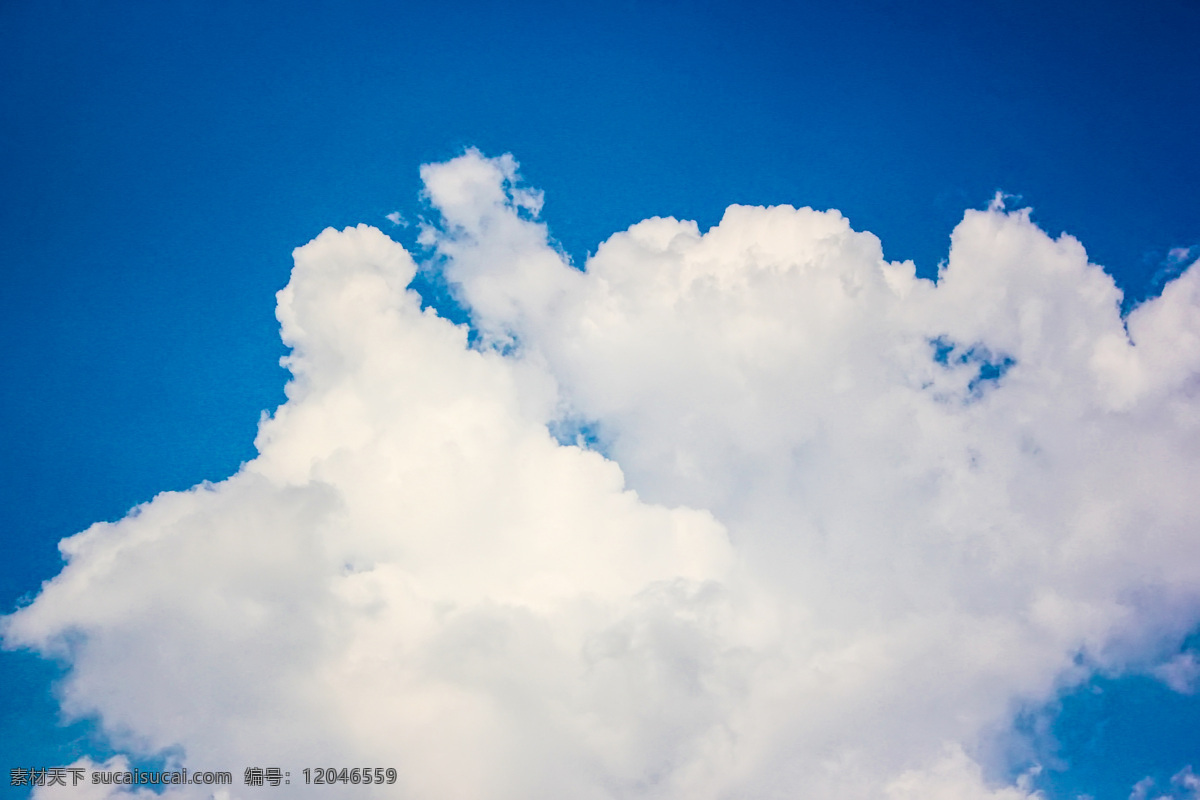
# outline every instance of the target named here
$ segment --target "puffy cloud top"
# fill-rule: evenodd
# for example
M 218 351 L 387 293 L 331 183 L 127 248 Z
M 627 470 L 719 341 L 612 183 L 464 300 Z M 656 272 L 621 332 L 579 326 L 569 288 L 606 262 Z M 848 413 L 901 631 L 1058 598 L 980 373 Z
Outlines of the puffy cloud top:
M 32 603 L 4 620 L 5 642 L 67 660 L 64 708 L 98 720 L 132 754 L 179 747 L 196 770 L 253 762 L 291 768 L 294 793 L 303 766 L 395 766 L 399 787 L 338 787 L 343 794 L 453 798 L 1027 798 L 1030 784 L 997 785 L 1003 768 L 988 745 L 1021 708 L 1042 703 L 1096 671 L 1146 671 L 1190 692 L 1194 659 L 1177 648 L 1200 615 L 1200 271 L 1193 266 L 1123 320 L 1118 289 L 1072 237 L 1048 238 L 1023 211 L 968 211 L 936 283 L 916 277 L 912 263 L 887 263 L 878 240 L 833 211 L 734 206 L 705 234 L 692 222 L 654 217 L 610 237 L 580 271 L 549 243 L 538 193 L 521 186 L 515 160 L 470 153 L 421 170 L 438 222 L 421 230 L 426 265 L 372 227 L 326 231 L 296 252 L 291 282 L 277 297 L 283 339 L 292 349 L 286 403 L 260 425 L 257 457 L 227 481 L 160 495 L 115 524 L 101 523 L 61 543 L 67 564 Z M 439 269 L 469 310 L 478 338 L 427 310 L 408 286 L 418 269 Z M 167 797 L 208 797 L 211 787 L 176 787 Z

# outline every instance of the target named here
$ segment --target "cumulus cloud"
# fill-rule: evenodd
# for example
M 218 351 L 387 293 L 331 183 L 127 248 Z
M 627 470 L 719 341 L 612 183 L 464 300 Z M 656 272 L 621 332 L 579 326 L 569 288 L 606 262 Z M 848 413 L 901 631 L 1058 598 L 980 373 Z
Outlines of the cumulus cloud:
M 170 800 L 184 796 L 169 786 L 163 793 L 157 793 L 149 787 L 136 785 L 114 786 L 109 782 L 91 779 L 94 773 L 101 773 L 107 776 L 114 773 L 122 776 L 132 769 L 127 756 L 117 755 L 103 762 L 96 762 L 87 756 L 78 760 L 56 777 L 41 780 L 32 791 L 32 800 L 133 800 Z M 227 800 L 218 796 L 216 800 Z
M 5 619 L 4 641 L 69 663 L 61 701 L 71 715 L 94 715 L 115 743 L 134 754 L 181 747 L 188 762 L 214 769 L 316 766 L 395 766 L 399 787 L 339 787 L 345 795 L 459 798 L 1034 798 L 1029 778 L 1006 786 L 986 744 L 1021 711 L 1092 675 L 1168 666 L 1200 616 L 1200 457 L 1200 270 L 1192 267 L 1123 319 L 1120 291 L 1071 236 L 1047 237 L 1023 211 L 967 211 L 936 283 L 883 258 L 879 241 L 834 211 L 733 206 L 711 231 L 671 218 L 652 218 L 614 235 L 578 270 L 555 249 L 540 218 L 541 194 L 521 185 L 515 159 L 470 153 L 421 170 L 436 221 L 421 228 L 422 263 L 374 228 L 328 230 L 300 250 L 277 308 L 291 373 L 286 403 L 260 425 L 257 457 L 228 480 L 156 497 L 117 523 L 101 523 L 61 543 L 67 564 L 31 604 Z M 418 269 L 438 270 L 470 313 L 475 337 L 422 306 L 409 284 Z
M 1151 777 L 1144 778 L 1135 784 L 1128 800 L 1186 800 L 1197 800 L 1200 796 L 1200 778 L 1193 773 L 1192 768 L 1189 764 L 1173 776 L 1170 782 L 1170 787 L 1160 792 L 1155 789 L 1155 780 Z
M 1192 797 L 1200 797 L 1200 777 L 1193 772 L 1192 767 L 1189 765 L 1172 777 L 1172 785 L 1183 791 L 1190 793 Z

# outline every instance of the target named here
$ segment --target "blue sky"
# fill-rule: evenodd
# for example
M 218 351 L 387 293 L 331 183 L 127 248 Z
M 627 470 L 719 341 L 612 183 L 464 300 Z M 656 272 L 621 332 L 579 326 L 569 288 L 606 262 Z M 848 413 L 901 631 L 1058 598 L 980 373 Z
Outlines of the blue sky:
M 613 233 L 654 215 L 694 220 L 706 231 L 732 203 L 833 208 L 880 238 L 886 259 L 915 261 L 919 276 L 934 277 L 966 208 L 983 208 L 997 191 L 1011 193 L 1049 235 L 1069 231 L 1116 280 L 1129 306 L 1157 294 L 1200 244 L 1200 70 L 1193 53 L 1200 22 L 1196 3 L 901 3 L 867 0 L 838 4 L 614 3 L 591 7 L 530 3 L 402 4 L 378 3 L 5 3 L 0 10 L 3 271 L 0 522 L 6 556 L 0 566 L 0 597 L 7 612 L 60 570 L 57 542 L 99 520 L 116 520 L 157 493 L 228 477 L 250 458 L 260 413 L 285 401 L 274 294 L 288 282 L 292 251 L 326 228 L 368 223 L 415 250 L 416 228 L 391 225 L 385 215 L 429 216 L 417 167 L 477 148 L 487 155 L 515 154 L 525 182 L 544 191 L 549 233 L 578 266 Z M 1197 701 L 1144 678 L 1097 679 L 1065 696 L 1053 724 L 1058 764 L 1039 779 L 1051 798 L 1122 798 L 1147 774 L 1164 785 L 1187 762 L 1200 770 Z M 3 766 L 53 765 L 110 751 L 87 723 L 60 729 L 50 690 L 56 667 L 27 653 L 1 655 Z

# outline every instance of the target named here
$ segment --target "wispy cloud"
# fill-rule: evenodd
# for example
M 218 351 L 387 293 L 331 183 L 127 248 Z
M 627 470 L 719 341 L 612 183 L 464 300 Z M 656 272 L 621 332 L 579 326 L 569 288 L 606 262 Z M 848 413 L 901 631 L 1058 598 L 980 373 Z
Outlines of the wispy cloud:
M 1195 692 L 1198 680 L 1200 680 L 1200 664 L 1194 652 L 1189 651 L 1178 654 L 1168 661 L 1157 666 L 1152 670 L 1152 674 L 1161 680 L 1173 690 L 1182 694 L 1191 694 Z

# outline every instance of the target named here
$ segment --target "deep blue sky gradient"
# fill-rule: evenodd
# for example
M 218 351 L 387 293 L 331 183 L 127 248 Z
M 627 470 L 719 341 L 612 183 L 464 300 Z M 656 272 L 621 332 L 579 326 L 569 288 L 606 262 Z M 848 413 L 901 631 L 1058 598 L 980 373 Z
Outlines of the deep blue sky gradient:
M 489 154 L 514 152 L 529 183 L 544 190 L 550 231 L 579 264 L 608 235 L 650 215 L 674 215 L 713 225 L 729 203 L 809 205 L 842 210 L 856 227 L 879 235 L 889 259 L 915 259 L 921 274 L 933 276 L 964 208 L 983 206 L 998 189 L 1018 195 L 1048 232 L 1070 231 L 1136 301 L 1160 289 L 1167 251 L 1200 244 L 1200 64 L 1200 4 L 1182 0 L 1142 3 L 905 3 L 871 0 L 830 3 L 465 3 L 449 7 L 385 2 L 61 2 L 10 0 L 0 5 L 0 342 L 0 545 L 0 603 L 7 610 L 59 570 L 56 542 L 96 521 L 116 519 L 157 492 L 224 478 L 250 457 L 258 414 L 283 400 L 273 294 L 287 282 L 291 251 L 328 226 L 373 223 L 410 245 L 414 230 L 389 227 L 385 214 L 420 215 L 418 166 L 477 146 Z M 1122 800 L 1148 767 L 1170 773 L 1188 751 L 1200 769 L 1197 702 L 1131 679 L 1067 698 L 1057 728 L 1065 770 L 1046 779 L 1055 799 L 1080 791 Z M 104 754 L 85 725 L 59 730 L 49 689 L 53 668 L 23 654 L 0 654 L 0 767 L 62 765 L 84 752 Z M 1108 718 L 1100 738 L 1084 735 Z

